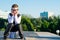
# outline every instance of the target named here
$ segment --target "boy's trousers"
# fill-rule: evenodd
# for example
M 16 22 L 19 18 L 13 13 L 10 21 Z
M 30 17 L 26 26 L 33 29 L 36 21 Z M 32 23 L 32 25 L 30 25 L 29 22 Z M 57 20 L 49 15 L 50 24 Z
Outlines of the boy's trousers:
M 22 38 L 23 36 L 22 31 L 22 27 L 18 24 L 15 25 L 11 23 L 10 22 L 7 26 L 7 27 L 4 33 L 4 36 L 6 39 L 9 34 L 9 32 L 14 32 L 18 31 L 20 37 Z

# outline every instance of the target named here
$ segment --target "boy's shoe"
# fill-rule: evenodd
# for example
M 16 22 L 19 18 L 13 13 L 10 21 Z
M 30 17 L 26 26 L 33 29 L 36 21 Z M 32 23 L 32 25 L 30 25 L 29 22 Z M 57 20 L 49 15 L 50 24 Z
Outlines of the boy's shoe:
M 20 37 L 20 39 L 23 39 L 24 38 L 22 34 Z
M 20 39 L 23 39 L 23 37 L 20 37 Z
M 8 37 L 4 36 L 4 40 L 7 40 L 7 38 Z

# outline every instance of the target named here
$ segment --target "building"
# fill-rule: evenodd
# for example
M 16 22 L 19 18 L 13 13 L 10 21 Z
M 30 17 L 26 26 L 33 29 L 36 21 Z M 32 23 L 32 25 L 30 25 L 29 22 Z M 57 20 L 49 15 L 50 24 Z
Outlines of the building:
M 10 12 L 0 10 L 0 18 L 2 18 L 7 19 L 8 17 L 8 15 Z
M 47 19 L 52 16 L 53 16 L 53 13 L 51 12 L 42 12 L 41 14 L 40 12 L 40 17 L 43 18 L 47 18 Z

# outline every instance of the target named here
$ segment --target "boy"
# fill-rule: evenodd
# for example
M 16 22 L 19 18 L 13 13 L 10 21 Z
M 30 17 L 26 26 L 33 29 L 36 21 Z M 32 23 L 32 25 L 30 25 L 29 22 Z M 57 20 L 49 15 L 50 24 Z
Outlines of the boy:
M 21 17 L 19 13 L 18 12 L 18 5 L 17 4 L 13 4 L 11 8 L 11 13 L 9 13 L 8 18 L 8 24 L 6 29 L 4 33 L 4 39 L 6 39 L 10 31 L 18 31 L 19 33 L 20 38 L 23 39 L 23 37 L 20 26 L 19 25 L 21 21 Z

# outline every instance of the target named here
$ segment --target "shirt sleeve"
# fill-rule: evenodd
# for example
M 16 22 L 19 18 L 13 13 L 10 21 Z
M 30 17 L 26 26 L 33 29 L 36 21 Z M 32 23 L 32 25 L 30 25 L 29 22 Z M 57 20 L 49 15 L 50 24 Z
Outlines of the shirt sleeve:
M 15 24 L 20 24 L 21 20 L 21 16 L 17 17 L 16 15 L 15 18 Z
M 8 13 L 8 23 L 13 23 L 13 16 L 10 16 Z

